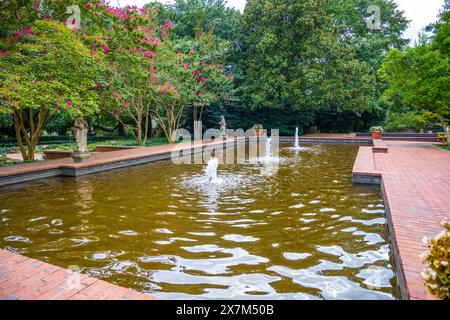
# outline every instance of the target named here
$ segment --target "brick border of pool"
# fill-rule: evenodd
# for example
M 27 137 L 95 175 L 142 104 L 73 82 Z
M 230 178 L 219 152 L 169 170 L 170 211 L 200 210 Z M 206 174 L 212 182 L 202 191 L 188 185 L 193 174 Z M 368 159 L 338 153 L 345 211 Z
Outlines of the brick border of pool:
M 436 299 L 426 289 L 420 274 L 424 267 L 419 255 L 427 249 L 420 243 L 423 236 L 432 237 L 443 229 L 440 223 L 444 218 L 450 218 L 450 153 L 440 149 L 427 142 L 414 142 L 374 141 L 374 147 L 360 147 L 354 165 L 352 175 L 353 183 L 380 184 L 385 204 L 386 212 L 394 259 L 397 267 L 397 277 L 399 281 L 402 297 L 406 299 L 415 299 L 419 300 Z
M 68 269 L 61 268 L 47 263 L 10 252 L 6 250 L 0 249 L 0 300 L 32 300 L 36 299 L 43 300 L 157 300 L 157 298 L 144 293 L 122 287 L 82 274 L 74 272 Z
M 136 165 L 162 160 L 170 159 L 174 153 L 183 156 L 191 154 L 199 153 L 207 149 L 226 148 L 245 141 L 244 139 L 238 139 L 230 138 L 225 140 L 212 141 L 208 142 L 188 142 L 171 145 L 164 145 L 148 147 L 139 147 L 133 149 L 102 153 L 93 153 L 88 161 L 81 163 L 74 163 L 72 158 L 63 158 L 39 162 L 26 163 L 7 167 L 0 168 L 0 187 L 45 178 L 60 176 L 69 176 L 73 177 Z
M 127 150 L 123 150 L 101 153 L 93 153 L 88 161 L 81 163 L 74 163 L 72 158 L 61 158 L 52 160 L 28 163 L 5 167 L 0 167 L 0 187 L 46 178 L 61 176 L 77 177 L 82 175 L 89 174 L 162 160 L 170 159 L 173 153 L 179 153 L 183 156 L 191 154 L 199 153 L 208 148 L 227 148 L 239 143 L 246 141 L 248 138 L 229 138 L 225 140 L 209 141 L 211 142 L 201 141 L 180 143 L 172 145 L 164 145 L 148 147 L 139 147 Z M 371 144 L 371 139 L 348 134 L 342 135 L 333 135 L 301 136 L 300 142 L 327 143 L 348 143 Z M 293 137 L 280 136 L 278 141 L 282 142 L 293 141 Z
M 420 275 L 423 266 L 419 259 L 419 255 L 424 249 L 420 240 L 423 235 L 432 236 L 440 230 L 439 219 L 450 216 L 450 153 L 435 148 L 429 143 L 383 142 L 364 137 L 358 137 L 353 134 L 321 134 L 300 136 L 300 142 L 331 143 L 352 143 L 374 145 L 360 147 L 353 169 L 352 176 L 355 183 L 380 184 L 385 203 L 389 232 L 402 298 L 407 299 L 435 299 L 423 287 Z M 174 149 L 184 155 L 201 152 L 206 148 L 229 147 L 245 139 L 228 139 L 224 141 L 192 143 L 181 143 L 174 146 L 167 145 L 134 149 L 93 155 L 89 161 L 79 164 L 74 164 L 71 158 L 60 159 L 0 168 L 0 186 L 15 184 L 37 179 L 62 175 L 69 176 L 76 176 L 151 162 L 170 158 Z M 63 298 L 71 294 L 65 292 L 62 282 L 51 282 L 44 286 L 49 292 L 47 296 L 38 288 L 51 278 L 38 279 L 31 275 L 56 270 L 69 273 L 70 271 L 0 249 L 0 298 L 43 299 L 54 299 Z M 106 290 L 104 298 L 119 299 L 152 299 L 147 295 L 141 297 L 137 291 L 125 295 L 130 289 L 123 288 L 83 275 L 86 287 L 91 281 Z M 94 290 L 97 294 L 84 294 L 80 295 L 76 292 L 70 297 L 74 299 L 101 299 L 99 290 Z M 280 137 L 280 142 L 293 142 L 293 137 Z M 426 156 L 423 147 L 431 151 L 431 156 Z M 17 296 L 13 292 L 27 294 Z M 29 272 L 22 276 L 20 272 Z

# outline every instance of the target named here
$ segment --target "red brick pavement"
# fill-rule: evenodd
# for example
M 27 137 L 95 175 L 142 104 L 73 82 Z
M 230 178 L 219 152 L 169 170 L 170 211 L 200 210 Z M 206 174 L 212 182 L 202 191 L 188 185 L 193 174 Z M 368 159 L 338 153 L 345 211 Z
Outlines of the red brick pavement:
M 424 287 L 420 273 L 424 267 L 419 255 L 427 249 L 420 243 L 423 236 L 432 237 L 444 228 L 440 224 L 444 218 L 450 219 L 450 153 L 433 146 L 429 143 L 384 141 L 390 151 L 386 153 L 373 153 L 373 166 L 372 170 L 365 168 L 360 172 L 365 170 L 374 174 L 381 174 L 385 195 L 392 219 L 392 225 L 399 254 L 405 277 L 408 294 L 411 299 L 433 299 Z M 370 157 L 369 153 L 363 150 L 362 157 Z
M 155 298 L 149 295 L 108 283 L 107 282 L 52 265 L 4 250 L 0 248 L 0 300 L 32 300 L 36 299 L 41 300 L 154 300 Z

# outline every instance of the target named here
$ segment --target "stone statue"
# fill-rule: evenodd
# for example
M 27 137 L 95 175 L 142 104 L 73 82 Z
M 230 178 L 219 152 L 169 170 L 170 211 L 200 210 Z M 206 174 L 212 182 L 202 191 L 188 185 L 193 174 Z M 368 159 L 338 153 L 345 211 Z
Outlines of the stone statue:
M 76 144 L 75 152 L 71 155 L 75 162 L 82 162 L 90 158 L 90 154 L 87 145 L 87 136 L 89 129 L 88 123 L 86 121 L 83 117 L 78 117 L 75 121 L 74 126 L 72 129 Z
M 222 114 L 220 122 L 220 135 L 222 138 L 226 138 L 226 122 L 224 117 Z

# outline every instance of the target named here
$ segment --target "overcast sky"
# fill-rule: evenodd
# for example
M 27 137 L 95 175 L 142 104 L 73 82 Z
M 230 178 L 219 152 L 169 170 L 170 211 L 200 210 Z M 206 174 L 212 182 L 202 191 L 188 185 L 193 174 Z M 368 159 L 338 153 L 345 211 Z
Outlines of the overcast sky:
M 394 0 L 398 4 L 400 9 L 405 11 L 406 17 L 411 21 L 409 29 L 405 32 L 405 36 L 412 39 L 417 39 L 417 35 L 424 27 L 433 22 L 436 21 L 438 13 L 444 4 L 444 0 Z M 153 0 L 112 0 L 112 4 L 118 2 L 122 5 L 142 5 Z M 247 0 L 228 0 L 227 2 L 229 6 L 243 11 Z M 159 2 L 168 3 L 173 2 L 172 0 L 158 0 Z

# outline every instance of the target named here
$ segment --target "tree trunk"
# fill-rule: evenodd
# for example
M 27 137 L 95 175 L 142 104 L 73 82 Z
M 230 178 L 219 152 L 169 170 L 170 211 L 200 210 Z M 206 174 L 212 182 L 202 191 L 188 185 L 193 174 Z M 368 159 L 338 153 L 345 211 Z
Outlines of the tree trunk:
M 136 135 L 138 145 L 142 146 L 143 145 L 142 140 L 142 114 L 140 111 L 137 115 L 137 137 Z
M 444 126 L 444 128 L 447 140 L 447 145 L 450 145 L 450 132 L 449 134 L 450 127 L 448 126 Z
M 120 137 L 124 137 L 125 135 L 125 131 L 123 123 L 120 121 L 118 121 L 118 134 Z
M 147 117 L 147 126 L 148 134 L 148 138 L 151 138 L 153 136 L 152 127 L 152 117 L 150 113 L 148 111 L 147 115 L 148 119 Z
M 34 160 L 36 146 L 42 134 L 43 129 L 47 123 L 49 116 L 49 109 L 39 109 L 37 123 L 35 123 L 34 114 L 32 110 L 18 110 L 14 111 L 14 122 L 17 142 L 19 146 L 22 156 L 23 160 Z M 30 128 L 27 130 L 23 116 L 28 116 L 28 119 Z M 27 148 L 26 151 L 25 144 Z

